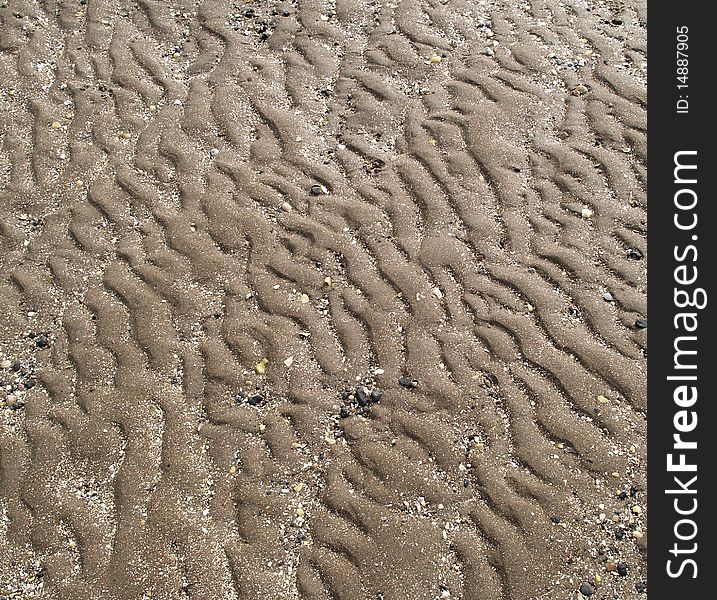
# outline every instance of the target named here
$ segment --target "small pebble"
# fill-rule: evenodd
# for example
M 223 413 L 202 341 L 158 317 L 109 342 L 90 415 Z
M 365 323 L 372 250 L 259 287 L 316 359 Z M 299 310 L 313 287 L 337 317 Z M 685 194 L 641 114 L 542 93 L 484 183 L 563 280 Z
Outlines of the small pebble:
M 619 563 L 617 566 L 617 571 L 619 576 L 623 577 L 627 576 L 628 572 L 628 566 L 624 563 Z
M 325 186 L 318 184 L 316 184 L 311 186 L 310 191 L 312 195 L 318 196 L 324 194 L 328 194 L 328 190 Z
M 360 406 L 366 406 L 368 403 L 368 398 L 363 388 L 359 386 L 356 389 L 356 398 L 359 405 Z
M 48 339 L 44 336 L 40 336 L 36 338 L 35 342 L 37 347 L 39 348 L 43 348 L 48 347 L 49 343 Z
M 645 329 L 647 326 L 647 320 L 643 319 L 637 319 L 635 322 L 635 327 L 638 329 Z
M 591 218 L 594 214 L 592 210 L 588 208 L 583 208 L 581 212 L 581 214 L 582 218 L 587 219 Z
M 6 359 L 0 362 L 0 368 L 5 369 L 7 369 L 11 367 L 12 366 L 12 362 L 9 360 Z
M 629 249 L 627 253 L 628 258 L 634 259 L 635 260 L 639 260 L 643 258 L 643 253 L 636 249 Z
M 612 302 L 614 298 L 610 292 L 607 292 L 602 295 L 603 299 L 607 302 Z
M 379 402 L 382 396 L 382 394 L 381 390 L 377 389 L 373 389 L 370 394 L 371 400 L 372 402 L 377 403 Z
M 253 394 L 247 399 L 247 403 L 252 406 L 256 406 L 260 404 L 261 403 L 263 399 L 261 395 L 257 394 Z
M 585 582 L 580 585 L 580 586 L 579 590 L 582 595 L 586 597 L 592 596 L 593 595 L 595 591 L 592 585 L 586 582 Z
M 281 205 L 282 210 L 283 210 L 286 212 L 291 212 L 293 209 L 292 205 L 288 202 L 283 202 Z

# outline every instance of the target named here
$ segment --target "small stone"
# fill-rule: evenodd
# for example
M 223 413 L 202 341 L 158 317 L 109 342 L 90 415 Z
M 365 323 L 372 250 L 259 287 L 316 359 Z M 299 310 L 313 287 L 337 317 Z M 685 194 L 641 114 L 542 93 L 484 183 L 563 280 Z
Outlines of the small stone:
M 627 253 L 628 258 L 634 259 L 635 260 L 639 260 L 643 258 L 643 253 L 636 249 L 629 249 Z
M 370 397 L 372 402 L 377 403 L 379 402 L 382 396 L 382 394 L 381 390 L 377 389 L 373 389 L 371 392 Z
M 485 55 L 490 57 L 494 56 L 494 51 L 492 48 L 488 47 L 482 52 L 485 54 Z
M 328 190 L 325 186 L 318 184 L 316 184 L 311 186 L 310 191 L 312 195 L 318 196 L 324 194 L 328 194 Z
M 599 585 L 602 581 L 602 577 L 598 574 L 595 574 L 594 577 L 595 583 Z
M 48 339 L 44 336 L 38 336 L 35 341 L 37 347 L 40 348 L 46 348 L 49 344 L 49 343 Z
M 571 95 L 578 97 L 579 97 L 587 93 L 590 90 L 583 84 L 578 84 L 572 87 L 570 91 Z
M 60 129 L 61 127 L 61 126 L 60 122 L 56 121 L 53 121 L 51 125 L 52 128 L 55 129 Z
M 310 299 L 308 295 L 304 293 L 302 293 L 299 297 L 300 302 L 305 304 L 308 303 L 309 303 Z
M 442 57 L 436 54 L 432 54 L 429 59 L 429 63 L 432 64 L 436 64 L 441 62 L 442 58 Z
M 646 593 L 647 589 L 646 585 L 642 582 L 637 582 L 635 585 L 635 590 L 639 593 Z
M 614 298 L 610 292 L 605 292 L 602 296 L 605 301 L 608 302 L 612 302 Z
M 32 389 L 36 384 L 36 380 L 33 378 L 29 378 L 31 379 L 26 380 L 24 384 L 25 389 Z
M 624 537 L 625 533 L 623 529 L 617 529 L 615 533 L 615 537 L 617 541 L 624 539 Z
M 229 473 L 232 474 L 236 473 L 237 469 L 237 467 L 233 465 L 229 467 Z
M 581 210 L 581 214 L 582 218 L 587 219 L 591 218 L 594 214 L 592 210 L 588 208 L 584 208 Z
M 554 515 L 550 517 L 551 521 L 555 524 L 559 524 L 561 521 L 562 520 L 560 516 L 558 515 Z
M 418 380 L 412 379 L 405 375 L 401 376 L 398 382 L 400 386 L 404 387 L 409 389 L 418 387 Z
M 597 401 L 600 403 L 604 404 L 609 403 L 609 399 L 606 397 L 602 395 L 598 395 L 597 397 Z
M 617 565 L 614 561 L 610 560 L 606 563 L 606 568 L 608 572 L 613 572 L 617 570 Z
M 324 283 L 325 283 L 327 287 L 332 287 L 333 283 L 332 277 L 328 276 L 324 279 Z
M 636 504 L 631 507 L 631 511 L 634 512 L 632 513 L 638 515 L 642 513 L 642 508 L 638 505 Z
M 288 202 L 283 202 L 281 205 L 281 209 L 286 212 L 291 212 L 293 209 L 292 205 Z
M 291 366 L 293 363 L 294 359 L 293 355 L 285 359 L 283 362 L 286 367 L 291 367 Z
M 216 157 L 219 153 L 219 149 L 217 148 L 211 148 L 209 152 L 210 156 L 212 157 Z
M 5 369 L 7 369 L 11 367 L 12 366 L 12 362 L 9 360 L 5 359 L 0 362 L 0 368 Z
M 359 406 L 366 406 L 368 403 L 368 398 L 365 391 L 362 387 L 358 386 L 356 389 L 356 398 Z
M 255 365 L 254 369 L 257 374 L 261 375 L 265 373 L 269 362 L 267 358 L 263 358 L 260 362 Z
M 299 493 L 303 490 L 304 486 L 304 484 L 302 483 L 297 483 L 297 484 L 293 486 L 293 488 L 294 492 Z
M 347 418 L 350 414 L 349 410 L 345 407 L 341 407 L 339 413 L 340 418 Z
M 434 287 L 432 291 L 432 293 L 436 298 L 441 299 L 443 298 L 443 294 L 439 287 Z
M 640 318 L 635 321 L 635 327 L 638 329 L 645 329 L 647 326 L 647 320 Z
M 624 563 L 619 563 L 617 566 L 617 572 L 619 576 L 623 577 L 627 576 L 628 572 L 628 566 Z
M 588 597 L 593 595 L 595 591 L 592 585 L 586 582 L 585 582 L 580 585 L 579 591 L 583 596 Z
M 256 406 L 260 404 L 262 402 L 263 398 L 260 394 L 253 394 L 247 398 L 247 403 L 252 406 Z

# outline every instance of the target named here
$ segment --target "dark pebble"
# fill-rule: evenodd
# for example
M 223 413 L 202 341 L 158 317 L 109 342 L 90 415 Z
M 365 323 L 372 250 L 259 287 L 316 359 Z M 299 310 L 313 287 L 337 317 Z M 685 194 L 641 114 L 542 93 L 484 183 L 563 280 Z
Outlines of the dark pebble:
M 320 185 L 316 184 L 316 185 L 311 186 L 310 191 L 312 195 L 318 196 L 322 194 L 322 189 Z
M 16 361 L 12 365 L 12 370 L 15 372 L 19 371 L 21 368 L 21 363 Z
M 26 389 L 30 389 L 34 387 L 36 384 L 36 380 L 31 378 L 27 380 L 26 380 L 24 384 L 24 386 Z
M 634 259 L 635 260 L 639 260 L 643 258 L 643 253 L 636 249 L 629 249 L 627 253 L 628 258 Z
M 381 390 L 377 389 L 373 389 L 370 396 L 372 402 L 377 403 L 379 402 L 382 396 L 382 394 Z
M 556 524 L 559 524 L 561 521 L 561 517 L 557 515 L 554 515 L 550 517 L 552 522 Z
M 628 493 L 625 491 L 621 491 L 618 497 L 621 500 L 626 500 L 628 497 Z
M 624 563 L 620 563 L 617 565 L 617 569 L 618 575 L 619 575 L 623 577 L 627 576 L 628 572 L 628 566 Z
M 579 591 L 583 596 L 588 597 L 593 595 L 595 591 L 593 587 L 589 583 L 585 582 L 580 585 Z
M 263 400 L 262 396 L 258 394 L 254 394 L 249 397 L 248 396 L 247 403 L 252 406 L 255 406 L 261 403 Z
M 638 593 L 646 593 L 647 589 L 646 585 L 642 582 L 638 582 L 635 584 L 635 588 Z
M 470 481 L 466 479 L 463 482 L 463 484 L 464 488 L 468 488 L 470 485 Z
M 344 401 L 348 401 L 353 392 L 352 390 L 347 388 L 347 389 L 344 390 L 342 394 L 342 398 Z
M 346 418 L 350 415 L 349 410 L 345 407 L 341 407 L 340 411 L 339 412 L 339 416 L 342 418 Z
M 399 385 L 405 388 L 413 388 L 412 381 L 409 377 L 405 376 L 400 377 L 398 381 Z
M 643 319 L 637 319 L 635 322 L 635 327 L 639 329 L 645 329 L 647 326 L 647 320 Z
M 617 540 L 621 540 L 623 539 L 625 534 L 624 530 L 620 529 L 617 529 L 615 533 L 615 537 Z
M 363 388 L 357 385 L 356 392 L 356 398 L 358 402 L 359 406 L 363 407 L 368 404 L 368 398 Z
M 612 24 L 617 25 L 619 25 L 618 26 L 623 24 L 623 20 L 618 18 L 614 18 L 613 20 L 612 18 Z
M 40 336 L 36 338 L 35 342 L 37 347 L 42 348 L 46 348 L 49 344 L 49 343 L 48 339 L 44 336 Z

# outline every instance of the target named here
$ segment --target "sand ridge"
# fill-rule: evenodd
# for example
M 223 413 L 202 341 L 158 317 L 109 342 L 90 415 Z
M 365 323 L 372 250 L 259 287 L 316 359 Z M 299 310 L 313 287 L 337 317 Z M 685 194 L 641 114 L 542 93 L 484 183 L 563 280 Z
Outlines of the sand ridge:
M 373 599 L 414 600 L 453 598 L 501 600 L 641 597 L 645 582 L 645 351 L 646 123 L 644 2 L 403 0 L 48 2 L 4 0 L 0 6 L 0 534 L 0 596 L 31 598 Z

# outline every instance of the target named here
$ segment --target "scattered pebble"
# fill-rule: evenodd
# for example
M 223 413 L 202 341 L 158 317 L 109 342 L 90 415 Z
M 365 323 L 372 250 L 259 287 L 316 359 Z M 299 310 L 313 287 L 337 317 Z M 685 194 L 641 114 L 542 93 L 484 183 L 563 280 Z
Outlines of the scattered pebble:
M 328 189 L 324 186 L 319 184 L 316 184 L 311 186 L 310 191 L 312 195 L 318 196 L 323 194 L 327 194 L 329 193 Z
M 582 218 L 587 219 L 591 218 L 594 214 L 592 210 L 588 208 L 584 208 L 581 210 L 581 214 Z
M 418 382 L 405 375 L 404 375 L 399 378 L 398 382 L 400 386 L 405 388 L 410 389 L 414 388 L 418 386 Z
M 645 329 L 647 326 L 647 320 L 640 318 L 635 321 L 635 327 L 638 329 Z
M 602 296 L 605 301 L 608 302 L 612 302 L 614 299 L 611 293 L 609 292 L 605 292 Z
M 262 358 L 261 361 L 256 364 L 254 369 L 257 374 L 261 375 L 265 373 L 269 362 L 267 358 Z
M 586 597 L 592 596 L 594 594 L 595 590 L 592 585 L 586 582 L 585 582 L 580 585 L 580 586 L 579 590 L 582 595 Z
M 634 259 L 635 260 L 639 260 L 643 258 L 643 253 L 636 249 L 629 249 L 627 253 L 628 258 Z

